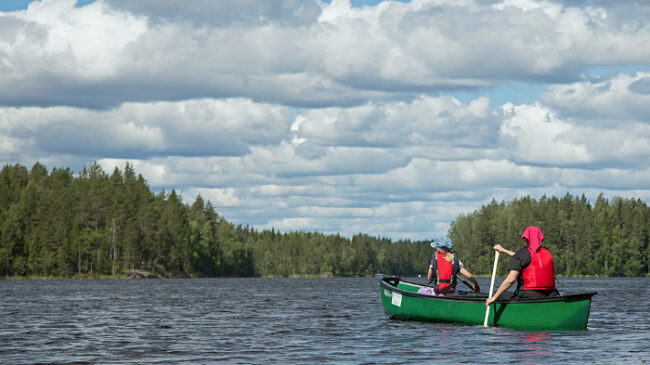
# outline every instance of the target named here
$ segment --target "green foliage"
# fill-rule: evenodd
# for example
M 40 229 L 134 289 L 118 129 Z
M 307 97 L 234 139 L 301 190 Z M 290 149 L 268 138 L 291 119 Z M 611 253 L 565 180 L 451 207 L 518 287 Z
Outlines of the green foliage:
M 610 203 L 600 195 L 592 208 L 585 196 L 574 197 L 567 193 L 562 199 L 544 196 L 538 201 L 527 196 L 507 203 L 498 203 L 494 201 L 471 214 L 459 216 L 451 225 L 449 233 L 465 264 L 472 273 L 487 275 L 491 273 L 493 261 L 492 245 L 499 244 L 514 251 L 524 247 L 524 241 L 519 238 L 527 226 L 533 225 L 541 227 L 545 238 L 543 245 L 553 253 L 556 274 L 571 275 L 641 276 L 649 274 L 650 209 L 642 200 L 615 198 Z M 498 270 L 499 275 L 506 275 L 508 258 L 501 255 Z
M 378 272 L 408 276 L 426 273 L 431 250 L 427 242 L 399 241 L 359 234 L 349 238 L 312 232 L 278 232 L 273 229 L 257 231 L 247 226 L 234 225 L 218 215 L 211 203 L 199 196 L 191 206 L 186 205 L 175 191 L 153 194 L 142 177 L 127 163 L 123 172 L 116 168 L 109 176 L 95 163 L 74 177 L 68 168 L 49 171 L 37 162 L 30 171 L 19 165 L 5 165 L 0 173 L 0 276 L 104 277 L 110 275 L 124 276 L 137 271 L 149 271 L 174 276 L 369 276 Z M 520 236 L 526 226 L 535 225 L 542 227 L 545 237 L 544 245 L 554 254 L 557 274 L 639 276 L 648 274 L 650 218 L 649 206 L 639 200 L 614 198 L 611 203 L 600 196 L 592 207 L 583 196 L 579 198 L 568 194 L 560 198 L 543 196 L 539 201 L 526 196 L 508 203 L 494 201 L 471 214 L 459 216 L 451 225 L 449 234 L 466 267 L 474 274 L 490 274 L 493 260 L 492 244 L 500 243 L 513 250 L 523 245 Z M 505 275 L 507 258 L 503 256 L 498 272 Z
M 430 248 L 426 242 L 394 242 L 361 234 L 349 239 L 337 235 L 303 232 L 279 233 L 272 229 L 259 232 L 246 226 L 235 226 L 218 215 L 211 204 L 199 196 L 190 207 L 182 203 L 182 198 L 175 191 L 153 194 L 142 177 L 127 163 L 123 172 L 116 168 L 108 176 L 96 162 L 75 177 L 68 168 L 49 171 L 37 162 L 30 171 L 20 165 L 4 166 L 0 174 L 0 276 L 106 277 L 112 275 L 123 276 L 141 270 L 176 276 L 315 276 L 319 275 L 366 276 L 379 272 L 407 275 L 426 273 Z

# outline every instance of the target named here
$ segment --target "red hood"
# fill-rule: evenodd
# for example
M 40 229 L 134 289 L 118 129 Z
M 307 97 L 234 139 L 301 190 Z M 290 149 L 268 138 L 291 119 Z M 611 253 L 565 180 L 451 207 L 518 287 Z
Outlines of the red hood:
M 525 230 L 521 237 L 523 239 L 527 239 L 528 243 L 528 248 L 534 251 L 536 251 L 539 246 L 544 239 L 540 228 L 535 226 L 528 226 Z

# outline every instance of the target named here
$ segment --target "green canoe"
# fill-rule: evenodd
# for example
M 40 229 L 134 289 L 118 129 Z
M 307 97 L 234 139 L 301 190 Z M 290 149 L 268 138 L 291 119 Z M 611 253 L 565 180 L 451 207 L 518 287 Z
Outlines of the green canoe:
M 378 274 L 381 300 L 384 310 L 390 318 L 438 322 L 457 323 L 471 325 L 483 325 L 486 310 L 485 303 L 488 294 L 459 291 L 459 295 L 453 296 L 429 296 L 416 293 L 425 285 L 403 281 L 397 277 L 388 276 L 383 274 Z M 586 328 L 590 310 L 591 297 L 597 292 L 585 292 L 562 295 L 557 297 L 533 299 L 497 300 L 491 307 L 488 319 L 489 326 L 534 330 L 578 330 Z

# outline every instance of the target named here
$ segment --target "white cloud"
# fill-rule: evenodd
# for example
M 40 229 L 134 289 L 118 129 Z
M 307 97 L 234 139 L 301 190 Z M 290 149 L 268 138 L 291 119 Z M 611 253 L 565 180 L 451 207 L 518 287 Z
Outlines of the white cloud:
M 617 127 L 621 122 L 634 121 L 646 123 L 650 120 L 650 109 L 646 106 L 650 105 L 650 73 L 644 72 L 639 72 L 632 74 L 621 74 L 611 77 L 583 81 L 569 84 L 551 85 L 541 97 L 542 101 L 548 105 L 578 119 L 584 119 L 586 123 L 591 123 L 595 120 L 610 127 Z
M 602 123 L 589 118 L 568 117 L 555 110 L 537 103 L 532 105 L 515 106 L 507 103 L 503 108 L 504 121 L 500 129 L 501 143 L 513 161 L 529 164 L 551 166 L 581 166 L 593 168 L 623 166 L 638 167 L 647 166 L 650 161 L 650 126 L 646 123 L 612 120 L 607 123 Z M 606 108 L 617 108 L 616 97 L 613 101 L 607 102 L 603 100 L 599 107 Z
M 116 76 L 121 64 L 119 55 L 129 43 L 136 41 L 147 30 L 145 18 L 137 17 L 105 7 L 101 1 L 79 8 L 75 8 L 76 0 L 58 0 L 54 1 L 36 1 L 31 3 L 26 10 L 14 13 L 16 27 L 3 34 L 0 40 L 6 47 L 6 57 L 2 58 L 8 62 L 12 70 L 18 71 L 17 80 L 27 76 L 42 77 L 41 73 L 56 75 L 89 81 L 100 80 Z M 11 20 L 6 15 L 1 21 Z
M 57 153 L 72 155 L 86 155 L 100 157 L 129 157 L 144 158 L 161 155 L 200 156 L 241 155 L 248 153 L 250 146 L 277 143 L 287 138 L 294 113 L 290 108 L 274 105 L 253 103 L 249 100 L 233 99 L 214 100 L 199 99 L 180 102 L 129 103 L 112 110 L 99 111 L 67 107 L 30 108 L 0 108 L 0 132 L 14 146 L 20 144 L 23 151 L 28 150 L 36 156 Z M 6 153 L 20 153 L 14 148 L 7 148 Z
M 12 90 L 0 89 L 0 103 L 7 105 L 71 105 L 98 108 L 113 107 L 123 102 L 233 97 L 311 107 L 360 105 L 369 100 L 387 100 L 395 97 L 410 98 L 421 93 L 491 86 L 503 80 L 543 81 L 574 80 L 589 67 L 606 64 L 646 64 L 650 56 L 650 35 L 646 8 L 631 4 L 625 18 L 617 14 L 623 10 L 601 7 L 578 8 L 553 2 L 511 1 L 495 4 L 477 2 L 415 1 L 411 3 L 384 3 L 355 9 L 346 1 L 334 1 L 327 5 L 309 1 L 256 1 L 233 4 L 197 1 L 190 7 L 177 2 L 133 2 L 103 0 L 77 8 L 74 0 L 49 0 L 30 4 L 26 11 L 0 14 L 0 66 L 3 70 L 0 81 L 13 84 Z
M 302 230 L 422 239 L 445 233 L 453 219 L 491 202 L 527 196 L 582 194 L 593 200 L 601 193 L 650 200 L 650 160 L 650 73 L 641 71 L 596 77 L 584 74 L 594 66 L 634 65 L 650 67 L 650 5 L 595 2 L 576 8 L 571 2 L 522 0 L 486 1 L 417 0 L 409 3 L 383 2 L 373 6 L 352 7 L 349 1 L 267 0 L 234 2 L 192 1 L 192 6 L 169 0 L 100 0 L 77 9 L 73 0 L 49 0 L 30 4 L 27 10 L 0 14 L 0 162 L 30 165 L 38 161 L 50 167 L 71 167 L 75 172 L 97 160 L 108 173 L 130 161 L 154 189 L 176 190 L 190 203 L 199 194 L 212 202 L 218 213 L 234 223 L 283 230 Z M 499 105 L 486 96 L 494 85 L 502 90 L 513 84 L 547 85 L 538 101 L 522 104 L 513 101 Z M 465 103 L 448 94 L 460 89 L 477 96 Z
M 441 144 L 448 146 L 455 144 L 465 146 L 484 145 L 494 138 L 495 121 L 489 111 L 489 99 L 480 98 L 466 105 L 453 98 L 444 97 L 436 98 L 422 96 L 410 102 L 394 102 L 378 104 L 366 104 L 358 107 L 309 110 L 296 128 L 296 132 L 303 140 L 322 145 L 402 147 Z
M 273 23 L 292 25 L 304 25 L 314 22 L 322 10 L 316 0 L 283 0 L 243 1 L 227 2 L 208 0 L 192 0 L 192 4 L 180 4 L 175 0 L 105 0 L 110 6 L 139 15 L 146 16 L 156 22 L 192 23 L 197 26 L 212 25 L 224 26 L 228 25 L 247 26 L 263 25 Z
M 502 138 L 502 145 L 512 147 L 511 154 L 515 160 L 530 164 L 551 165 L 569 165 L 591 163 L 592 159 L 587 150 L 586 146 L 576 143 L 567 137 L 572 128 L 571 124 L 558 118 L 553 112 L 538 104 L 515 106 L 511 104 L 507 104 L 502 107 L 505 118 L 500 130 Z

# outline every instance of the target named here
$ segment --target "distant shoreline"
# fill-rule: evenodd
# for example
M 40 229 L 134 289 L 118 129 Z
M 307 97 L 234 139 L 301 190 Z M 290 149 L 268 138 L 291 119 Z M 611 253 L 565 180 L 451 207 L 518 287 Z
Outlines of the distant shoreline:
M 165 276 L 154 273 L 137 270 L 137 272 L 123 274 L 107 275 L 87 275 L 87 274 L 68 276 L 10 276 L 1 277 L 0 280 L 86 280 L 109 279 L 117 280 L 130 279 L 173 279 L 196 278 L 290 278 L 294 279 L 309 278 L 358 278 L 362 277 L 369 278 L 373 276 L 341 276 L 330 273 L 324 273 L 316 275 L 302 275 L 278 276 L 243 276 L 239 277 L 235 276 L 224 276 L 216 277 L 196 275 L 195 274 L 171 276 Z M 615 278 L 619 276 L 605 276 L 596 274 L 594 275 L 555 275 L 559 278 Z M 489 278 L 492 276 L 486 275 L 475 275 L 476 277 Z M 650 273 L 643 276 L 632 276 L 639 278 L 650 277 Z M 397 275 L 401 277 L 416 277 L 418 276 Z

